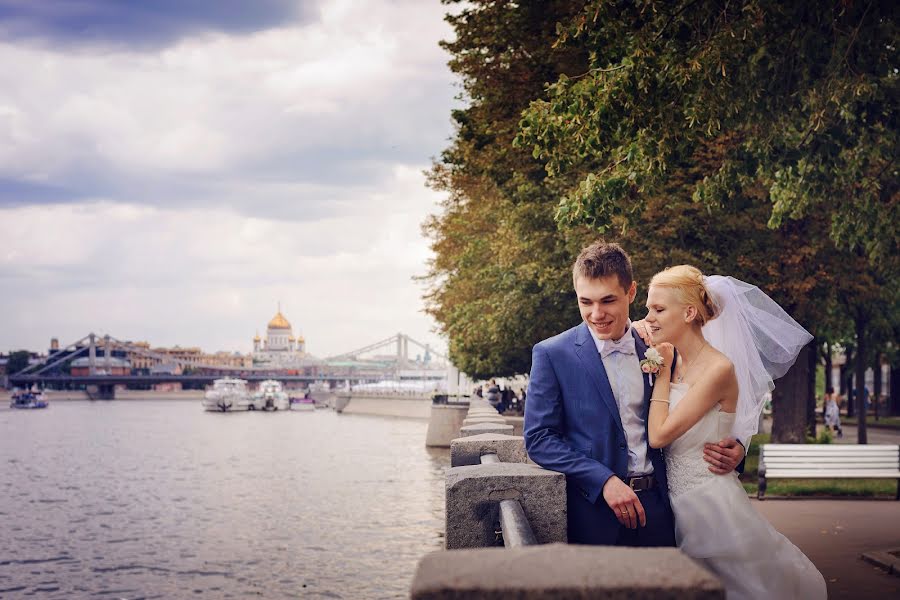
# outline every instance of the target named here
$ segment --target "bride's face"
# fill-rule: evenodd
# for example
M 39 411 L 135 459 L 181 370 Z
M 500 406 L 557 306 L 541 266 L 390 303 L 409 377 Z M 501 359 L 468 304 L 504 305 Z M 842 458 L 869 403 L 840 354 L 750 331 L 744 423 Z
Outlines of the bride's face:
M 671 342 L 679 337 L 679 336 L 690 324 L 685 320 L 686 306 L 679 302 L 673 290 L 667 287 L 650 286 L 646 305 L 648 312 L 645 321 L 649 327 L 654 343 Z

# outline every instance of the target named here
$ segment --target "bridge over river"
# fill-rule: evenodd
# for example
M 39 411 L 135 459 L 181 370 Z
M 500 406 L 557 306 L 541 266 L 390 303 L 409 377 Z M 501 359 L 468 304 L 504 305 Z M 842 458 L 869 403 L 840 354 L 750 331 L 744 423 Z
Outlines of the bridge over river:
M 92 397 L 108 399 L 114 396 L 117 385 L 140 390 L 161 384 L 179 384 L 185 387 L 203 387 L 222 377 L 237 377 L 252 382 L 274 379 L 286 384 L 320 384 L 332 387 L 413 379 L 433 381 L 446 380 L 448 371 L 445 357 L 435 352 L 427 345 L 416 341 L 402 333 L 352 351 L 321 359 L 311 357 L 287 368 L 274 368 L 268 365 L 232 366 L 194 362 L 155 352 L 145 346 L 117 339 L 109 335 L 101 336 L 91 333 L 67 346 L 52 350 L 46 358 L 9 377 L 12 386 L 84 390 Z M 157 364 L 170 366 L 169 372 L 124 368 L 119 359 L 127 357 L 145 357 Z M 425 360 L 409 360 L 410 343 L 424 350 Z M 87 357 L 87 366 L 76 373 L 70 367 L 74 359 Z

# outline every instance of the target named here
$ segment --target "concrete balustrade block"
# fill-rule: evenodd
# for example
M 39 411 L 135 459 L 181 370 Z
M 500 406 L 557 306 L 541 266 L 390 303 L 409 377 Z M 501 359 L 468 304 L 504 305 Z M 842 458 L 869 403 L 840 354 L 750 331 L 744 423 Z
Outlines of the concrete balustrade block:
M 432 404 L 426 436 L 426 447 L 449 447 L 452 440 L 458 437 L 468 408 L 463 405 L 444 405 Z
M 510 425 L 513 425 L 514 429 L 513 435 L 519 436 L 523 435 L 524 417 L 518 416 L 513 416 L 511 417 L 505 417 L 506 423 Z
M 484 400 L 479 399 L 477 400 L 470 400 L 470 407 L 473 409 L 487 409 L 496 410 L 490 403 Z
M 512 435 L 514 430 L 513 426 L 500 423 L 477 423 L 479 424 L 466 425 L 462 426 L 459 431 L 460 435 L 456 437 L 466 437 L 486 433 Z
M 482 423 L 495 423 L 503 425 L 508 424 L 504 418 L 497 416 L 499 417 L 468 417 L 463 420 L 463 426 L 472 425 Z
M 497 454 L 501 463 L 527 463 L 527 457 L 523 437 L 500 434 L 481 434 L 472 436 L 455 439 L 451 441 L 451 466 L 455 467 L 460 466 L 481 464 L 480 459 L 481 455 L 490 453 Z
M 539 543 L 567 542 L 567 501 L 565 476 L 560 473 L 543 469 L 535 465 L 520 463 L 497 463 L 491 464 L 451 467 L 446 475 L 446 549 L 487 547 L 495 545 L 495 526 L 499 521 L 499 501 L 507 499 L 514 499 L 519 501 Z
M 662 598 L 670 600 L 725 600 L 725 590 L 717 578 L 675 548 L 642 548 L 552 544 L 508 549 L 492 548 L 435 552 L 427 555 L 420 561 L 411 586 L 410 596 L 412 600 L 452 600 L 488 598 L 492 600 L 554 600 L 563 599 L 630 600 L 648 600 Z

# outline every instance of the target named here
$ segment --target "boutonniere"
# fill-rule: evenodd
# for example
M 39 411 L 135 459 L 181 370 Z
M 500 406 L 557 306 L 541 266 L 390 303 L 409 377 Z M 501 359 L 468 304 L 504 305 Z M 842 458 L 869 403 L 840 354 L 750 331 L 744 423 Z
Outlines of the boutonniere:
M 653 385 L 652 375 L 658 373 L 660 369 L 664 364 L 663 359 L 659 352 L 654 348 L 648 348 L 645 354 L 645 358 L 640 363 L 640 365 L 642 372 L 647 374 L 649 384 Z

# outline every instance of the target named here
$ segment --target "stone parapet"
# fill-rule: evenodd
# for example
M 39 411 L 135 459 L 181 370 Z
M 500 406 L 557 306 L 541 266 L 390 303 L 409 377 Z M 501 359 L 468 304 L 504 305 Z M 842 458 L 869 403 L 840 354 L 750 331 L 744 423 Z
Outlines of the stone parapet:
M 496 545 L 495 527 L 499 521 L 499 501 L 509 499 L 518 500 L 539 544 L 567 541 L 566 483 L 564 474 L 546 470 L 532 464 L 502 463 L 452 467 L 446 472 L 446 549 L 485 547 Z
M 492 434 L 488 433 L 453 439 L 450 444 L 451 452 L 451 467 L 481 464 L 480 457 L 485 454 L 496 454 L 502 463 L 526 463 L 528 458 L 525 449 L 523 437 L 501 434 Z
M 507 549 L 489 548 L 435 552 L 425 556 L 419 563 L 410 592 L 411 600 L 461 600 L 465 599 L 526 600 L 591 599 L 602 600 L 652 600 L 663 598 L 674 600 L 725 600 L 725 592 L 720 582 L 711 574 L 675 548 L 638 548 L 550 544 Z
M 460 429 L 466 416 L 468 407 L 460 404 L 452 405 L 446 405 L 432 404 L 426 436 L 426 447 L 450 447 L 451 441 L 460 436 Z
M 468 417 L 463 420 L 463 426 L 472 425 L 482 423 L 490 423 L 507 424 L 504 418 L 499 416 L 494 417 L 484 416 Z
M 476 424 L 462 426 L 459 430 L 460 437 L 466 437 L 485 433 L 498 434 L 504 434 L 511 435 L 514 430 L 513 426 L 501 423 L 480 423 Z

